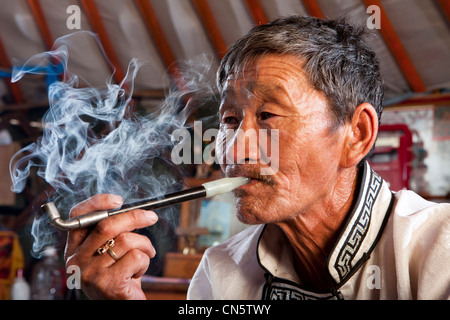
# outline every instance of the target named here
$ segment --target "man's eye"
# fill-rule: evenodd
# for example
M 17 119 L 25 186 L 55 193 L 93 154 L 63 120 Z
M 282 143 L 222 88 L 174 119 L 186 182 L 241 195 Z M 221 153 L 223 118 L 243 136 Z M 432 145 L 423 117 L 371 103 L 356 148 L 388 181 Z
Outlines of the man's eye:
M 261 120 L 266 120 L 271 118 L 275 116 L 276 115 L 269 112 L 263 112 L 260 114 Z
M 235 125 L 238 124 L 238 119 L 236 117 L 232 116 L 227 116 L 223 118 L 222 121 L 225 124 L 231 125 Z

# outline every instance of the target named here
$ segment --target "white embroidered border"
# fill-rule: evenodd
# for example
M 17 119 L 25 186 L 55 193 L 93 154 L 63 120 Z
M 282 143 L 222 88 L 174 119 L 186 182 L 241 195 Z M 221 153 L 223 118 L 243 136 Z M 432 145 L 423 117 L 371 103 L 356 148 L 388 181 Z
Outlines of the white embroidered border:
M 338 273 L 341 281 L 350 271 L 352 266 L 351 264 L 366 234 L 369 227 L 373 205 L 381 189 L 382 179 L 379 175 L 372 171 L 371 172 L 369 187 L 364 200 L 364 206 L 359 215 L 338 255 L 334 266 Z

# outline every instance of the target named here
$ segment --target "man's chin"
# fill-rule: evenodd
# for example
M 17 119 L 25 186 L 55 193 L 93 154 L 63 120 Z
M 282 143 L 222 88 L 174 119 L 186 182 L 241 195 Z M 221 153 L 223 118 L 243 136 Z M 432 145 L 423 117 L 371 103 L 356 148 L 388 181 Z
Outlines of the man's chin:
M 252 225 L 269 223 L 273 215 L 270 214 L 270 208 L 266 206 L 273 204 L 271 199 L 276 193 L 275 183 L 272 181 L 271 183 L 253 178 L 249 184 L 240 187 L 232 191 L 236 201 L 237 214 L 238 218 L 242 223 Z
M 268 222 L 266 216 L 265 218 L 266 211 L 261 209 L 256 205 L 254 201 L 249 200 L 245 199 L 249 197 L 238 197 L 236 201 L 237 216 L 238 220 L 244 224 L 251 225 L 264 224 Z

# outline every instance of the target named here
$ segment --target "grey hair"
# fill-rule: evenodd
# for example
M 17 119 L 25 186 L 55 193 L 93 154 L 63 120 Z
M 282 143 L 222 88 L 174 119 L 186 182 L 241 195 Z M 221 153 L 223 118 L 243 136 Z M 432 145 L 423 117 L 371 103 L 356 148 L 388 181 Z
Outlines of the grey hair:
M 217 82 L 220 92 L 230 74 L 238 75 L 245 69 L 246 65 L 267 54 L 298 56 L 300 65 L 306 73 L 312 86 L 318 91 L 323 93 L 328 101 L 335 128 L 351 120 L 357 106 L 365 102 L 370 103 L 377 112 L 379 121 L 381 119 L 383 96 L 383 83 L 379 70 L 379 64 L 373 51 L 364 40 L 364 28 L 356 28 L 341 20 L 325 20 L 312 17 L 290 16 L 277 19 L 270 23 L 253 28 L 249 33 L 237 41 L 223 58 L 217 73 Z

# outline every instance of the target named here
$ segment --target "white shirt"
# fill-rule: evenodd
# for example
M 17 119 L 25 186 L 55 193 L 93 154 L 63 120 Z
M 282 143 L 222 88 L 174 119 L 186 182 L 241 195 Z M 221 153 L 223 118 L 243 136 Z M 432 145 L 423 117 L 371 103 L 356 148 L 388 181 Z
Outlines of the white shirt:
M 301 278 L 294 270 L 292 248 L 280 228 L 274 225 L 260 225 L 250 227 L 222 244 L 209 248 L 205 253 L 188 289 L 188 299 L 450 299 L 450 204 L 436 204 L 423 199 L 412 191 L 403 191 L 393 194 L 383 180 L 365 163 L 360 193 L 354 209 L 349 215 L 346 225 L 328 258 L 328 270 L 335 283 L 335 287 L 328 292 L 317 293 L 303 289 Z

